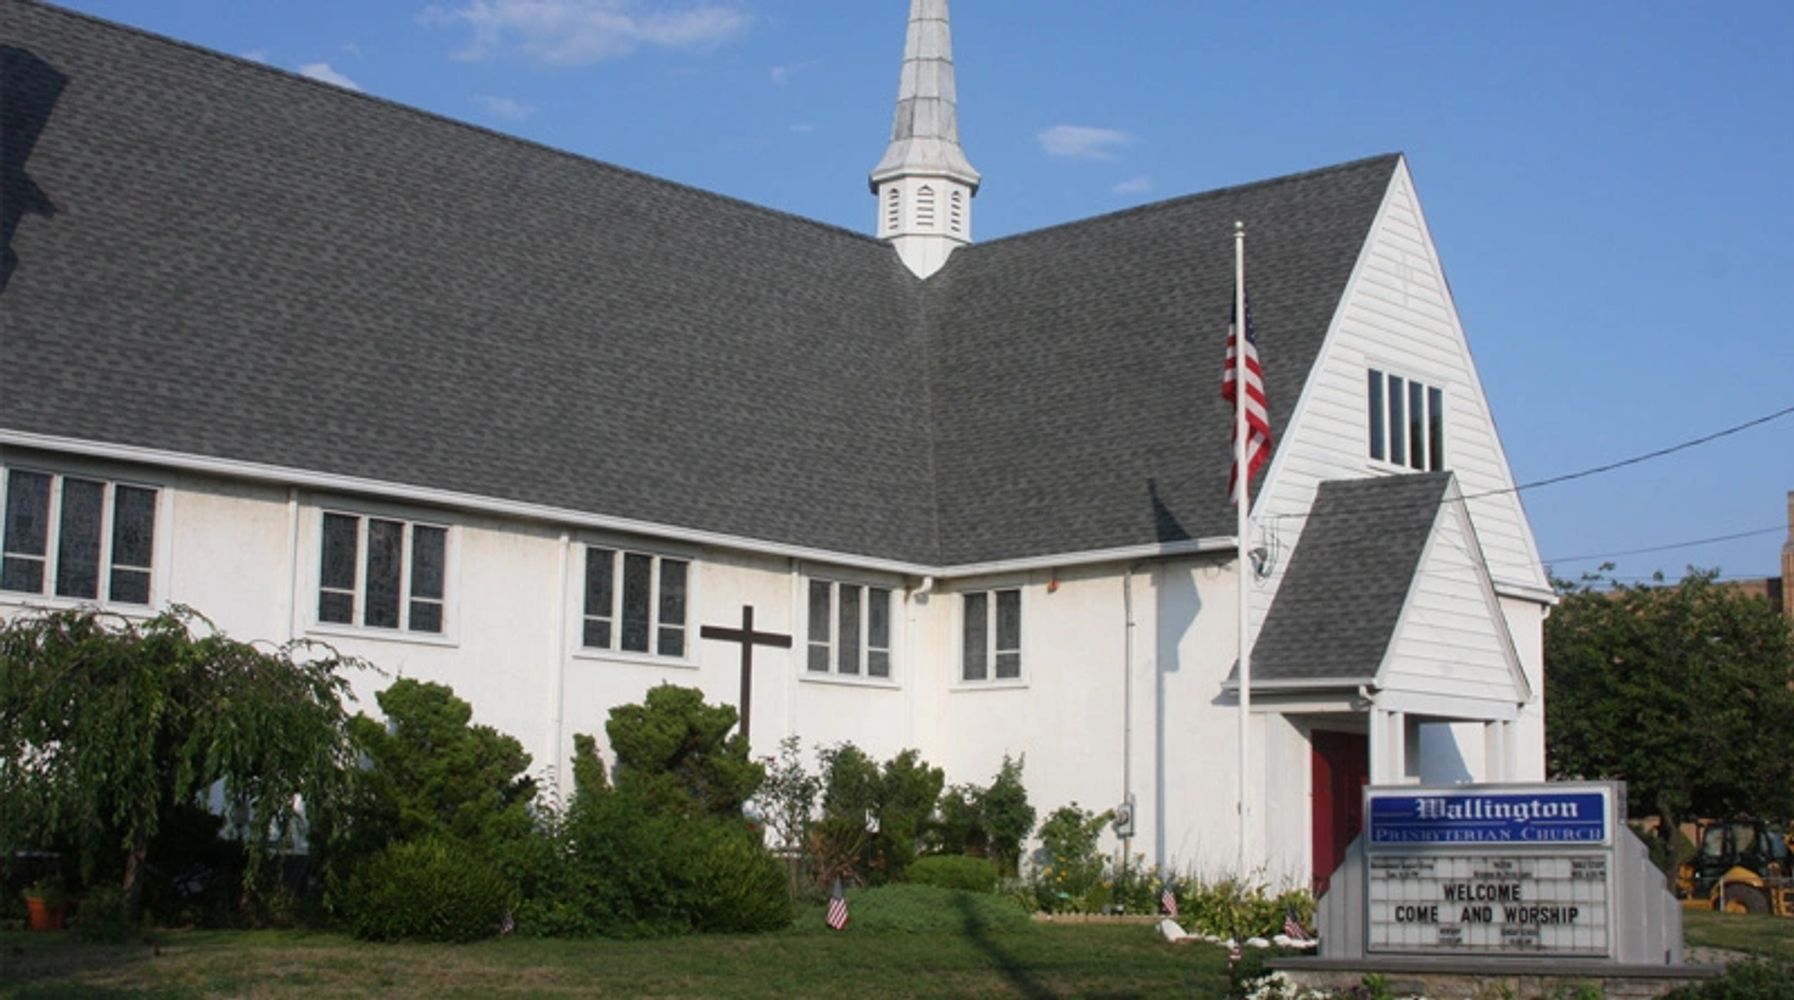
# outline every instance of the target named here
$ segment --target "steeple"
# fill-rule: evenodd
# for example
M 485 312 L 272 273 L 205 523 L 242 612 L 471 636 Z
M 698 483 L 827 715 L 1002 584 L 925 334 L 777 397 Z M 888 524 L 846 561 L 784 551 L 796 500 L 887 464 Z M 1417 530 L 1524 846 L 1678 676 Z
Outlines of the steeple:
M 890 240 L 904 262 L 920 277 L 926 278 L 942 266 L 953 249 L 971 240 L 971 200 L 982 178 L 969 163 L 959 142 L 954 74 L 947 0 L 912 0 L 891 141 L 883 157 L 870 173 L 870 186 L 877 199 L 877 236 Z

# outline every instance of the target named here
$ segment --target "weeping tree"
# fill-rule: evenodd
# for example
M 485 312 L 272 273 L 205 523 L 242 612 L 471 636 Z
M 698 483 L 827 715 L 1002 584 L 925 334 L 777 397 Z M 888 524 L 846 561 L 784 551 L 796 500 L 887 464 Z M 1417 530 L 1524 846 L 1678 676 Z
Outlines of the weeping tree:
M 83 875 L 121 868 L 127 910 L 133 920 L 140 911 L 143 876 L 154 836 L 172 814 L 205 799 L 216 785 L 245 835 L 245 884 L 252 889 L 277 846 L 288 843 L 302 807 L 309 821 L 325 820 L 344 802 L 354 763 L 343 700 L 348 688 L 343 670 L 360 664 L 324 647 L 302 642 L 269 648 L 232 640 L 190 609 L 176 608 L 142 621 L 84 610 L 26 614 L 0 627 L 0 850 L 59 843 L 77 845 Z

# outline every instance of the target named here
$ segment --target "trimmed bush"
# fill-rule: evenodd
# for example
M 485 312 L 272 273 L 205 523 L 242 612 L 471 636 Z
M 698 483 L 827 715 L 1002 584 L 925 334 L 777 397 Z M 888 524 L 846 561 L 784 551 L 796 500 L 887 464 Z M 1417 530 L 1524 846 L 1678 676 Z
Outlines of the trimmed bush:
M 847 892 L 851 924 L 849 929 L 881 933 L 957 934 L 995 932 L 1002 933 L 1029 932 L 1035 929 L 1031 917 L 1022 906 L 1010 899 L 994 895 L 910 884 L 892 884 Z M 826 930 L 821 909 L 817 907 L 811 929 Z
M 689 880 L 682 888 L 691 908 L 693 929 L 703 932 L 761 932 L 789 926 L 793 917 L 786 868 L 739 825 L 713 824 L 689 859 Z
M 515 901 L 516 891 L 491 863 L 462 843 L 437 837 L 394 844 L 359 865 L 337 903 L 347 929 L 356 937 L 368 940 L 470 941 L 495 935 Z
M 1754 959 L 1750 961 L 1729 966 L 1722 976 L 1693 986 L 1686 986 L 1666 995 L 1666 1000 L 1794 1000 L 1794 962 Z
M 921 858 L 910 865 L 907 871 L 907 880 L 914 884 L 981 893 L 993 893 L 998 879 L 995 865 L 987 859 L 966 856 L 938 855 Z

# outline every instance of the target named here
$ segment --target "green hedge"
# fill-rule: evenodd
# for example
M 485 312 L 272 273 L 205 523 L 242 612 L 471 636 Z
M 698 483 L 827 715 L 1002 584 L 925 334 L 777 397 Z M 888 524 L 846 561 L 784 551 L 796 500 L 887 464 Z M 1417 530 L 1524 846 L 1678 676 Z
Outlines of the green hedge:
M 336 902 L 344 923 L 352 935 L 367 940 L 471 941 L 496 934 L 516 900 L 515 888 L 491 863 L 465 845 L 452 840 L 431 838 L 394 844 L 360 864 Z
M 988 859 L 966 856 L 938 855 L 920 858 L 909 866 L 906 875 L 907 880 L 914 884 L 981 893 L 994 893 L 997 882 L 997 870 Z

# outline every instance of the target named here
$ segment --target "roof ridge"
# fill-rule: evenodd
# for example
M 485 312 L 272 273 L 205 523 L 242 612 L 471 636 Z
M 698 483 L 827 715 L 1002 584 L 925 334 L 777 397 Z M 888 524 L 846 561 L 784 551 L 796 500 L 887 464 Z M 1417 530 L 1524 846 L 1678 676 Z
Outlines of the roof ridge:
M 1181 195 L 1096 215 L 973 243 L 956 251 L 963 253 L 981 248 L 1025 239 L 1110 220 L 1167 209 L 1171 207 L 1309 179 L 1333 173 L 1341 173 L 1385 160 L 1393 162 L 1405 155 L 1399 151 L 1379 154 L 1284 175 Z
M 365 101 L 410 115 L 565 158 L 599 169 L 796 222 L 872 244 L 886 243 L 874 235 L 648 173 L 460 119 L 381 96 L 320 81 L 288 69 L 214 49 L 135 26 L 39 0 L 0 0 L 85 22 L 166 45 L 184 49 L 244 69 L 273 74 L 279 78 L 309 86 L 324 88 L 336 95 Z

